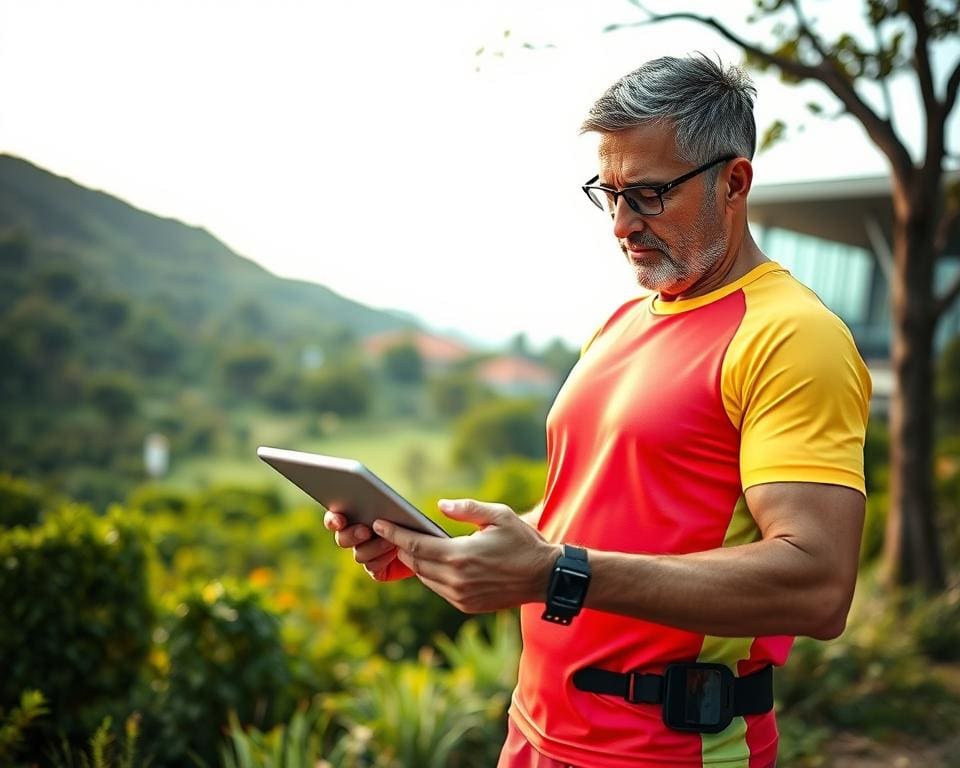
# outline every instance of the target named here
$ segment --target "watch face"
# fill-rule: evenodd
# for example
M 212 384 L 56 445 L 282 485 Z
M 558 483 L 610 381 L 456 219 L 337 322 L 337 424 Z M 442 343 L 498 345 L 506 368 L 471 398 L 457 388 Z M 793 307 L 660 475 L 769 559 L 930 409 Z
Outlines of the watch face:
M 560 567 L 555 573 L 556 580 L 553 592 L 553 601 L 561 605 L 568 605 L 573 608 L 579 608 L 583 602 L 590 577 L 583 573 Z

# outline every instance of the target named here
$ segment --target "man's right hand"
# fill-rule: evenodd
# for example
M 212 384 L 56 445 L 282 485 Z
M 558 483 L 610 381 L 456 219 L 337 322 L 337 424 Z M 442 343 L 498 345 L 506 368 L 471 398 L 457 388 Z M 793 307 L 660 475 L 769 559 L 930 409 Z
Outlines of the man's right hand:
M 326 511 L 323 520 L 324 526 L 335 534 L 335 541 L 339 547 L 353 549 L 355 561 L 363 566 L 368 575 L 378 581 L 388 581 L 406 578 L 413 575 L 411 570 L 397 559 L 397 548 L 385 540 L 377 536 L 368 526 L 361 524 L 349 525 L 343 514 Z

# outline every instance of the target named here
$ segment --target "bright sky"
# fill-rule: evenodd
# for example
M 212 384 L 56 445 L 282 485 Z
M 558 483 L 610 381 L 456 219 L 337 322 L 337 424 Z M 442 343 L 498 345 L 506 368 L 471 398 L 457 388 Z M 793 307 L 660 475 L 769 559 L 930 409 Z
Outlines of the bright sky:
M 595 140 L 576 133 L 586 110 L 612 81 L 652 57 L 702 50 L 736 63 L 741 55 L 712 33 L 688 22 L 603 34 L 605 24 L 640 18 L 627 0 L 429 0 L 342 2 L 315 0 L 89 0 L 74 2 L 0 0 L 0 149 L 158 214 L 203 226 L 235 250 L 278 274 L 315 281 L 371 306 L 403 309 L 431 325 L 495 344 L 522 330 L 538 345 L 557 335 L 578 346 L 621 300 L 638 292 L 604 216 L 590 205 L 577 187 L 595 172 Z M 819 121 L 802 107 L 820 91 L 787 89 L 771 77 L 758 77 L 757 123 L 761 131 L 777 117 L 806 123 L 806 130 L 756 160 L 755 183 L 884 173 L 886 164 L 851 120 Z M 725 2 L 723 17 L 743 30 L 752 1 Z M 833 25 L 855 23 L 833 17 L 837 3 L 810 2 Z M 710 10 L 716 3 L 688 2 L 685 8 Z M 523 42 L 556 47 L 527 50 Z

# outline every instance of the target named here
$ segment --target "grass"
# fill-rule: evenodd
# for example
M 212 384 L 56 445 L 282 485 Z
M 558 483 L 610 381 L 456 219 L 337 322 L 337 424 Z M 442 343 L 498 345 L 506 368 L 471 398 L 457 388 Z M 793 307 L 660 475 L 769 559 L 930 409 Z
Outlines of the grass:
M 410 496 L 418 494 L 423 488 L 457 484 L 457 476 L 449 462 L 451 430 L 449 426 L 409 420 L 348 421 L 320 420 L 310 417 L 266 414 L 262 412 L 246 411 L 232 414 L 234 422 L 243 426 L 237 433 L 234 450 L 203 456 L 188 457 L 180 461 L 172 457 L 171 472 L 164 481 L 165 485 L 185 490 L 195 490 L 217 484 L 234 484 L 252 486 L 273 486 L 280 490 L 285 500 L 292 504 L 302 503 L 305 498 L 301 492 L 256 458 L 256 446 L 267 445 L 357 459 L 401 493 Z

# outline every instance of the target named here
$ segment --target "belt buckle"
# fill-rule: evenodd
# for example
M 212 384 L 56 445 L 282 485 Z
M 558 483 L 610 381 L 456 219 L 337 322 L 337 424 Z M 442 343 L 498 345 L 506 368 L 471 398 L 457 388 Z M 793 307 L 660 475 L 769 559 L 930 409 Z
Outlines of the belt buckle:
M 663 704 L 662 709 L 664 723 L 674 730 L 704 733 L 717 733 L 729 726 L 733 719 L 734 697 L 734 676 L 730 669 L 722 664 L 696 662 L 671 664 L 667 667 L 664 676 Z
M 656 703 L 662 700 L 662 692 L 663 680 L 659 675 L 649 674 L 636 670 L 632 670 L 628 673 L 627 691 L 624 697 L 630 704 L 649 703 Z

